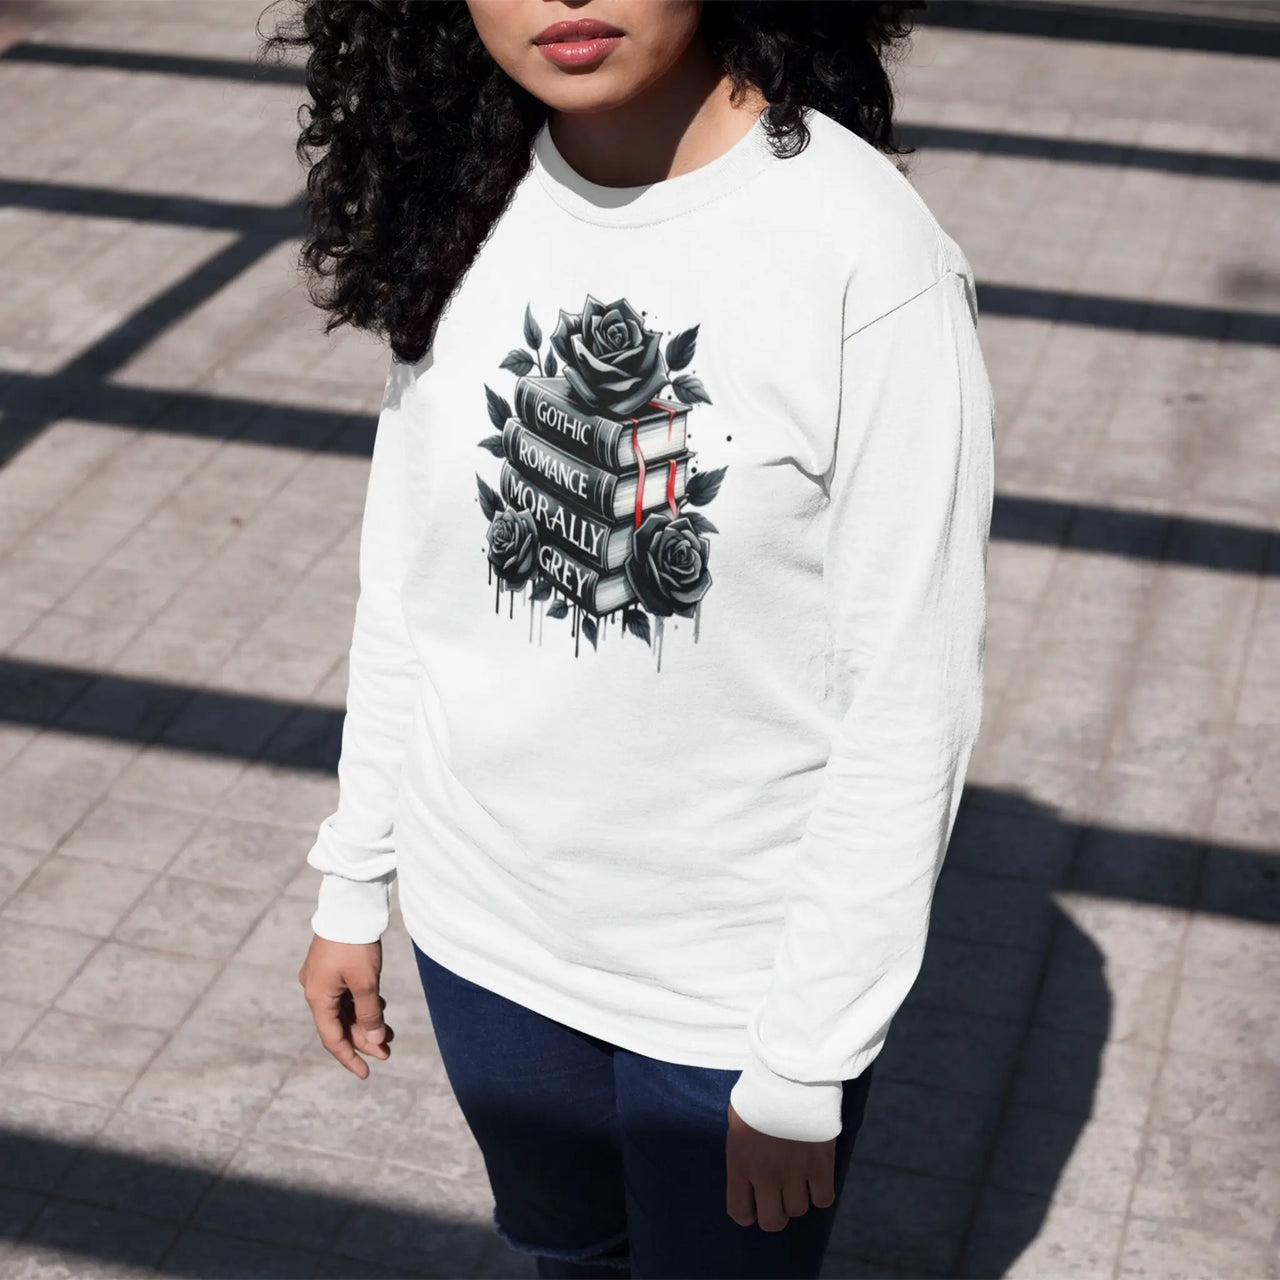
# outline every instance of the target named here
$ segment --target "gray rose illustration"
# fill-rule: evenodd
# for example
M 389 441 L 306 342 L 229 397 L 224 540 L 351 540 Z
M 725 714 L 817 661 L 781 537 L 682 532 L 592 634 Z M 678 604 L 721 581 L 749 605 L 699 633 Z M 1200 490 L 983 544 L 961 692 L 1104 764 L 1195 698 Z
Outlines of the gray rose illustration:
M 626 578 L 644 606 L 656 616 L 692 616 L 698 603 L 708 590 L 712 581 L 707 566 L 710 544 L 707 538 L 698 534 L 688 516 L 674 517 L 657 511 L 647 516 L 635 533 L 632 557 L 625 564 Z
M 494 515 L 487 534 L 489 560 L 500 577 L 514 590 L 522 588 L 536 567 L 536 555 L 539 541 L 537 525 L 532 514 L 526 510 L 517 511 L 508 507 Z
M 659 346 L 660 334 L 646 329 L 636 311 L 625 298 L 604 306 L 588 293 L 582 313 L 576 314 L 560 310 L 559 321 L 549 341 L 561 360 L 562 373 L 574 393 L 587 409 L 620 416 L 632 414 L 661 390 L 668 382 L 668 371 Z

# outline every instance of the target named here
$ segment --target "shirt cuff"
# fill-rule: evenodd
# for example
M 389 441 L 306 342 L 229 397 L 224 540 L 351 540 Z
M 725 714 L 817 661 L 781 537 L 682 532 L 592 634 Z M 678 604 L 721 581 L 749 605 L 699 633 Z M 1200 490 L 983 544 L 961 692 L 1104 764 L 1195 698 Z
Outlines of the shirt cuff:
M 390 916 L 390 887 L 392 875 L 367 881 L 352 880 L 333 873 L 324 873 L 320 886 L 317 908 L 312 917 L 311 926 L 316 935 L 330 941 L 352 944 L 377 942 L 388 927 Z
M 775 1137 L 811 1142 L 822 1142 L 838 1136 L 842 1128 L 843 1081 L 806 1083 L 777 1075 L 753 1057 L 730 1092 L 729 1101 L 739 1116 L 752 1128 Z

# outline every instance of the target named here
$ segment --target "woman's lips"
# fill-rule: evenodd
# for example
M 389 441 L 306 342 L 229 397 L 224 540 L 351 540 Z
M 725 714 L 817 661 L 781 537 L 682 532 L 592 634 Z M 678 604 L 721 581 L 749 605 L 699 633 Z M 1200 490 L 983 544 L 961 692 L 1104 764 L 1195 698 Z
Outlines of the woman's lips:
M 558 65 L 568 67 L 588 65 L 599 61 L 620 42 L 622 36 L 613 36 L 582 40 L 542 43 L 537 46 L 542 54 Z
M 621 41 L 622 33 L 616 28 L 591 18 L 559 22 L 551 25 L 534 38 L 534 42 L 547 59 L 560 66 L 575 67 L 590 65 L 599 61 Z

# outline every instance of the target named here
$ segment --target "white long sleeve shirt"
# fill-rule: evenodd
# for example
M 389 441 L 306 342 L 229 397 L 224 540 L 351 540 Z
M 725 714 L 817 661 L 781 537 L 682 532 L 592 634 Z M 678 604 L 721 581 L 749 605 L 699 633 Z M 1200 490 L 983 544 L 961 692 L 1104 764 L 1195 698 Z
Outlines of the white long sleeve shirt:
M 589 183 L 567 165 L 544 126 L 527 175 L 457 290 L 422 361 L 390 364 L 369 477 L 336 811 L 323 822 L 308 861 L 323 873 L 313 930 L 336 942 L 372 942 L 386 929 L 393 880 L 409 934 L 426 953 L 466 977 L 546 1015 L 649 1057 L 741 1071 L 730 1101 L 748 1125 L 778 1136 L 819 1142 L 840 1132 L 841 1087 L 874 1060 L 921 964 L 932 897 L 981 716 L 985 566 L 992 497 L 993 404 L 976 336 L 973 280 L 966 260 L 893 164 L 827 115 L 809 111 L 810 145 L 789 159 L 772 154 L 762 121 L 711 164 L 662 182 L 623 190 Z

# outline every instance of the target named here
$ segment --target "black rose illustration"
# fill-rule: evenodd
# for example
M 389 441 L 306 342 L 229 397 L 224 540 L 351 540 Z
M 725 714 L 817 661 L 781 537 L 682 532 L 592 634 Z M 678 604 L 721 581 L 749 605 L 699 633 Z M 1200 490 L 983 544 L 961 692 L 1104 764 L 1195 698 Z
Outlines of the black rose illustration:
M 646 609 L 658 616 L 681 615 L 692 616 L 698 603 L 712 584 L 707 565 L 710 547 L 708 539 L 698 534 L 688 516 L 674 517 L 661 512 L 649 514 L 635 532 L 633 553 L 625 566 L 626 578 Z
M 514 590 L 522 588 L 535 569 L 538 544 L 538 530 L 533 515 L 527 510 L 517 511 L 508 507 L 494 515 L 488 531 L 488 558 L 499 576 Z
M 562 373 L 577 398 L 591 411 L 626 416 L 654 397 L 668 382 L 668 371 L 659 346 L 660 334 L 645 329 L 640 317 L 625 298 L 605 306 L 588 293 L 583 311 L 578 315 L 561 310 L 557 326 L 551 336 L 550 343 L 561 359 Z

